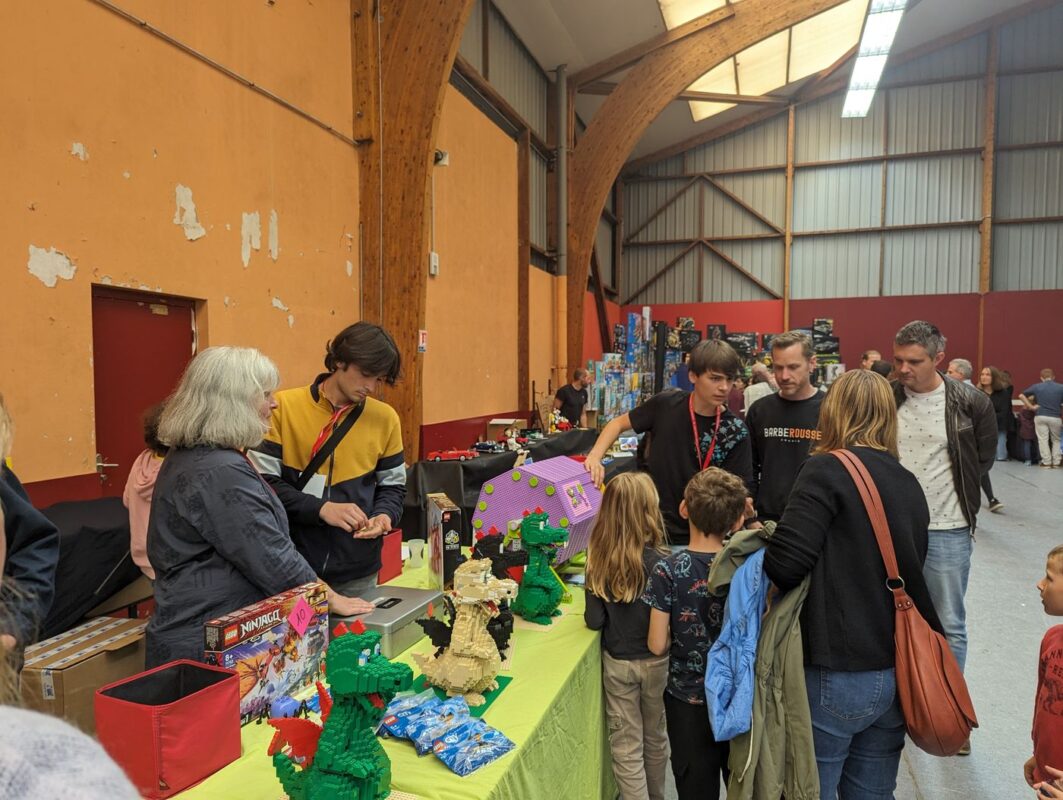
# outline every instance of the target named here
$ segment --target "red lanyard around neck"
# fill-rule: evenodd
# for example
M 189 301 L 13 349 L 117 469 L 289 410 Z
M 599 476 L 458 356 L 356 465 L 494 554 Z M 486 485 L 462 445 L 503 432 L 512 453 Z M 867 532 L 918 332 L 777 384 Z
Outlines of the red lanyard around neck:
M 692 428 L 694 445 L 696 454 L 696 459 L 701 465 L 702 471 L 710 465 L 716 443 L 718 431 L 721 423 L 722 411 L 722 406 L 717 406 L 715 417 L 715 424 L 711 441 L 708 451 L 702 462 L 701 456 L 700 441 L 694 408 L 693 393 L 689 398 L 689 409 Z

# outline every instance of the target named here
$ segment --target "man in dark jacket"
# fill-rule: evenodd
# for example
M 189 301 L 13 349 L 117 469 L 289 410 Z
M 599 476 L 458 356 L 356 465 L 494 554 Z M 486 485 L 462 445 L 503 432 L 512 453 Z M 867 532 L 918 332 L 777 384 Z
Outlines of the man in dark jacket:
M 924 576 L 947 638 L 962 670 L 967 652 L 966 613 L 964 599 L 969 576 L 975 526 L 980 503 L 980 481 L 994 463 L 997 429 L 995 413 L 988 396 L 973 387 L 946 376 L 937 371 L 944 358 L 946 340 L 937 327 L 926 321 L 914 321 L 902 327 L 895 337 L 894 356 L 897 379 L 893 386 L 898 408 L 898 448 L 902 464 L 916 476 L 925 493 L 930 512 L 929 540 Z
M 10 617 L 11 630 L 0 630 L 0 638 L 6 646 L 24 647 L 37 641 L 38 632 L 51 608 L 55 586 L 55 577 L 59 556 L 59 536 L 55 525 L 33 507 L 24 488 L 14 473 L 0 462 L 0 500 L 4 513 L 4 529 L 7 556 L 3 574 L 11 581 L 3 581 L 2 604 Z

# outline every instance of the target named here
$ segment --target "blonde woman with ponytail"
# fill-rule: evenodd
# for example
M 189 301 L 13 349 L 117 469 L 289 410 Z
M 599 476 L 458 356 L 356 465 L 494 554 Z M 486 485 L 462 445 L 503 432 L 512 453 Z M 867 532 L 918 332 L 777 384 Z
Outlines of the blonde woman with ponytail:
M 619 474 L 608 483 L 591 536 L 587 554 L 585 622 L 589 628 L 602 631 L 603 675 L 613 768 L 622 800 L 662 798 L 669 751 L 664 715 L 664 694 L 668 673 L 668 656 L 654 656 L 647 647 L 650 607 L 641 600 L 652 567 L 668 554 L 658 494 L 649 474 L 637 472 Z

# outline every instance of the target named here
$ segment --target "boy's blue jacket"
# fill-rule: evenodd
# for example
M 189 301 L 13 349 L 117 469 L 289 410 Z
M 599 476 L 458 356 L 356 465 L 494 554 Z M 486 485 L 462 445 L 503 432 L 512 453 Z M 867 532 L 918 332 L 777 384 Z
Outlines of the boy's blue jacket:
M 750 554 L 735 573 L 730 584 L 721 633 L 710 649 L 705 680 L 706 704 L 714 736 L 717 741 L 727 741 L 751 729 L 755 682 L 754 667 L 769 583 L 763 571 L 764 548 Z

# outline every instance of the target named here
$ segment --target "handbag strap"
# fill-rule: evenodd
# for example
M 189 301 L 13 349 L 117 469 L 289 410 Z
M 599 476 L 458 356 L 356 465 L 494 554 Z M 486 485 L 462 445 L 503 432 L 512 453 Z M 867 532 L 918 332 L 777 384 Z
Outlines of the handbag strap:
M 295 482 L 295 488 L 300 491 L 304 489 L 311 478 L 335 450 L 338 445 L 360 416 L 365 406 L 365 402 L 352 408 L 349 412 L 334 430 L 328 440 L 323 444 L 304 469 Z
M 852 478 L 866 508 L 887 573 L 887 587 L 895 596 L 897 600 L 906 595 L 904 582 L 900 575 L 893 543 L 881 498 L 876 485 L 865 466 L 850 450 L 831 450 L 831 454 L 839 459 Z

